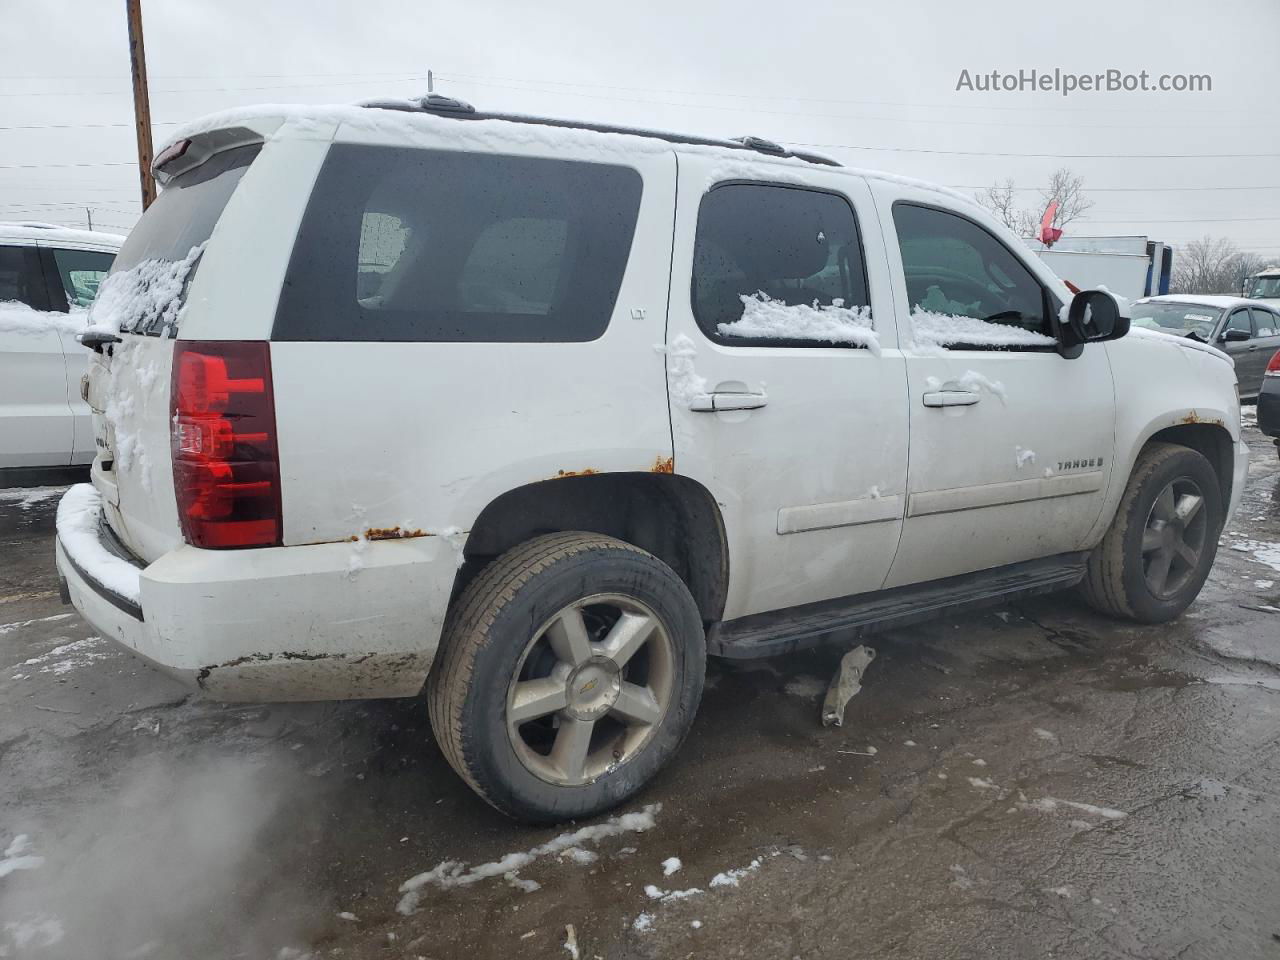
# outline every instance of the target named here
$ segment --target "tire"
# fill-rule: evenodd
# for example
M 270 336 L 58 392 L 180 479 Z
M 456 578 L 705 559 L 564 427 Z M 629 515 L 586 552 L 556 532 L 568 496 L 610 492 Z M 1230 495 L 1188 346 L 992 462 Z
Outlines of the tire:
M 707 653 L 701 616 L 687 587 L 670 567 L 649 553 L 617 539 L 592 533 L 561 533 L 534 538 L 504 553 L 473 579 L 452 607 L 427 689 L 430 720 L 438 742 L 452 767 L 484 800 L 506 815 L 529 823 L 551 823 L 593 815 L 625 802 L 653 778 L 674 755 L 690 728 L 702 693 Z M 558 708 L 550 714 L 536 713 L 554 702 Z
M 1088 560 L 1086 576 L 1080 588 L 1087 603 L 1100 612 L 1144 623 L 1162 623 L 1175 619 L 1196 599 L 1212 567 L 1223 522 L 1224 511 L 1218 477 L 1207 459 L 1193 449 L 1156 441 L 1141 451 L 1111 526 Z M 1165 553 L 1171 557 L 1163 589 L 1158 589 L 1160 566 Z M 1187 519 L 1180 515 L 1192 509 L 1185 498 L 1198 496 L 1202 500 Z M 1180 542 L 1192 550 L 1195 562 L 1176 544 Z

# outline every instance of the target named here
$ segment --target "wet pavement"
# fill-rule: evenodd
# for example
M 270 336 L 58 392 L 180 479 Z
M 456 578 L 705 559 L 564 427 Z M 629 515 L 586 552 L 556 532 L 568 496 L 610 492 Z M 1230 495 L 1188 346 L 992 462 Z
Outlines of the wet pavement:
M 230 707 L 202 700 L 100 639 L 58 599 L 51 559 L 56 489 L 0 492 L 0 957 L 71 958 L 443 958 L 570 957 L 566 927 L 579 957 L 1172 958 L 1280 958 L 1280 461 L 1270 443 L 1250 429 L 1254 458 L 1243 507 L 1223 538 L 1216 568 L 1200 599 L 1178 623 L 1144 628 L 1103 620 L 1062 595 L 886 634 L 871 641 L 879 653 L 839 729 L 819 725 L 821 697 L 840 650 L 753 664 L 712 663 L 705 700 L 685 748 L 663 775 L 615 819 L 535 831 L 508 822 L 472 796 L 443 761 L 418 701 Z M 448 860 L 459 861 L 408 895 L 400 885 Z M 472 869 L 521 851 L 531 854 L 496 870 Z

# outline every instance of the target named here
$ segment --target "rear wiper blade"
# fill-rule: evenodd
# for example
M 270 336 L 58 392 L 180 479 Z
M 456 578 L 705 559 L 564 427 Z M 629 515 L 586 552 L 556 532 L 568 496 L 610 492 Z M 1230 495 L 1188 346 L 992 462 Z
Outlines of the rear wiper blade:
M 82 345 L 93 350 L 98 353 L 102 353 L 105 347 L 113 344 L 122 342 L 120 337 L 107 331 L 88 331 L 76 337 Z

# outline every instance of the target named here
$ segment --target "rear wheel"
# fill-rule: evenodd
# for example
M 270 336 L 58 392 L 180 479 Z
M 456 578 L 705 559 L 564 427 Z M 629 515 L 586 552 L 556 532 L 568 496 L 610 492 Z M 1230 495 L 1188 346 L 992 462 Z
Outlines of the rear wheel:
M 438 662 L 427 687 L 432 726 L 450 764 L 484 799 L 507 815 L 533 822 L 550 822 L 592 815 L 624 801 L 650 780 L 673 755 L 689 729 L 701 695 L 705 666 L 705 640 L 698 610 L 686 586 L 664 562 L 629 544 L 603 535 L 574 533 L 539 537 L 510 550 L 482 572 L 464 591 L 447 623 Z
M 1091 555 L 1082 588 L 1086 601 L 1101 612 L 1149 623 L 1167 622 L 1181 614 L 1194 600 L 1204 584 L 1214 560 L 1223 517 L 1222 497 L 1214 469 L 1200 453 L 1185 447 L 1159 442 L 1148 445 L 1141 453 L 1110 529 Z

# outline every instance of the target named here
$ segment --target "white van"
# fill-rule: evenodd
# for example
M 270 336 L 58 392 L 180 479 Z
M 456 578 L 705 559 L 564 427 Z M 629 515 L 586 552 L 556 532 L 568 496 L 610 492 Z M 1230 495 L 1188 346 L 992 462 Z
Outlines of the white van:
M 81 381 L 87 369 L 88 356 L 74 338 L 85 327 L 85 312 L 125 238 L 116 235 L 76 230 L 40 223 L 0 223 L 0 468 L 60 468 L 91 463 L 95 453 L 89 407 L 81 397 Z
M 1175 618 L 1197 595 L 1242 489 L 1247 465 L 1231 361 L 1206 345 L 1134 330 L 1106 292 L 1071 293 L 1019 240 L 964 197 L 924 183 L 855 170 L 758 140 L 719 141 L 540 118 L 488 115 L 440 97 L 346 107 L 240 110 L 191 125 L 155 161 L 165 188 L 124 245 L 82 341 L 95 351 L 88 387 L 100 446 L 90 484 L 72 488 L 59 506 L 57 564 L 72 602 L 97 629 L 216 698 L 261 699 L 417 696 L 425 689 L 435 734 L 456 770 L 495 808 L 530 821 L 580 817 L 622 802 L 657 773 L 689 731 L 701 694 L 706 656 L 761 657 L 1012 595 L 1078 586 L 1097 608 L 1148 623 Z

